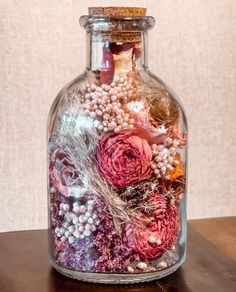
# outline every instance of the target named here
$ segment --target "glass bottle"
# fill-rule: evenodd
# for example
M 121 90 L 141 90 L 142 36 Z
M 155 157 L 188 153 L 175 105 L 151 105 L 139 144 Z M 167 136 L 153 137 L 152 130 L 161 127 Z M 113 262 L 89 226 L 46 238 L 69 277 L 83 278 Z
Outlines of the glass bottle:
M 172 273 L 182 265 L 186 256 L 186 142 L 187 128 L 185 115 L 182 107 L 174 92 L 148 70 L 148 62 L 147 31 L 153 27 L 155 21 L 153 17 L 145 16 L 146 8 L 89 7 L 89 15 L 80 17 L 80 23 L 86 29 L 87 39 L 87 67 L 84 73 L 63 88 L 56 98 L 51 108 L 48 124 L 48 183 L 49 205 L 49 243 L 51 264 L 62 274 L 80 280 L 102 283 L 127 283 L 142 282 L 160 278 Z

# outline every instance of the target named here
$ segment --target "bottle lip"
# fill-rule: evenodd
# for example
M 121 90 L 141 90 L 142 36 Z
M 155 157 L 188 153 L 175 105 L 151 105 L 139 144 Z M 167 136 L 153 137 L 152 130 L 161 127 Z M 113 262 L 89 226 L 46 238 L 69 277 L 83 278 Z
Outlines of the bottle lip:
M 155 23 L 155 18 L 151 16 L 118 16 L 96 15 L 82 15 L 79 20 L 81 26 L 87 30 L 85 31 L 98 31 L 102 32 L 111 31 L 131 31 L 129 32 L 136 31 L 146 31 L 154 27 Z

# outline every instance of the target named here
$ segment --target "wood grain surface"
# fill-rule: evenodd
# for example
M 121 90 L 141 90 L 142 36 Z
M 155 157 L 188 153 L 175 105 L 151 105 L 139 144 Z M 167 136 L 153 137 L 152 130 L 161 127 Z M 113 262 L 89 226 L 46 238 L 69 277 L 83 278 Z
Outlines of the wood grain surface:
M 189 221 L 188 233 L 188 253 L 187 260 L 181 268 L 173 274 L 163 279 L 143 284 L 127 285 L 100 285 L 80 282 L 64 277 L 54 270 L 50 265 L 48 259 L 47 230 L 0 233 L 0 291 L 3 292 L 53 292 L 94 291 L 98 292 L 115 291 L 155 291 L 206 292 L 223 292 L 231 292 L 236 291 L 236 247 L 235 243 L 236 237 L 236 217 L 220 218 Z

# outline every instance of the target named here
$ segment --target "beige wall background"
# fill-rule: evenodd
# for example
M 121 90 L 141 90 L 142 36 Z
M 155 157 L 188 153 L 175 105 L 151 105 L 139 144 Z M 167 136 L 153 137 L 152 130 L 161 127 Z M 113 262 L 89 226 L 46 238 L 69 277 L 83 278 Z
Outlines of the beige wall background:
M 236 215 L 236 122 L 236 0 L 205 0 L 119 1 L 41 0 L 0 0 L 0 6 L 0 145 L 0 231 L 47 228 L 46 162 L 46 141 L 45 136 L 47 115 L 52 101 L 62 86 L 83 71 L 85 63 L 85 33 L 78 24 L 79 15 L 87 13 L 87 6 L 106 5 L 138 5 L 147 6 L 149 14 L 154 16 L 158 22 L 150 34 L 150 69 L 174 89 L 180 97 L 186 109 L 189 123 L 190 138 L 188 216 L 190 218 Z

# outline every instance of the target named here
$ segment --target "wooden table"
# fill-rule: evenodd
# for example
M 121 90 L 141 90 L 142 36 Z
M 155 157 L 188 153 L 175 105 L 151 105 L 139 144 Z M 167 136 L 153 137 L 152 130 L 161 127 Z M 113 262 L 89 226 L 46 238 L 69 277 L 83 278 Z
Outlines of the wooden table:
M 188 233 L 188 255 L 187 260 L 183 266 L 173 274 L 163 279 L 143 284 L 127 285 L 101 285 L 79 282 L 65 277 L 56 272 L 50 265 L 48 261 L 47 238 L 47 234 L 46 230 L 36 231 L 10 232 L 0 234 L 0 292 L 36 292 L 53 291 L 57 292 L 90 291 L 102 292 L 111 291 L 170 291 L 223 292 L 227 292 L 236 291 L 236 217 L 221 218 L 190 221 Z

